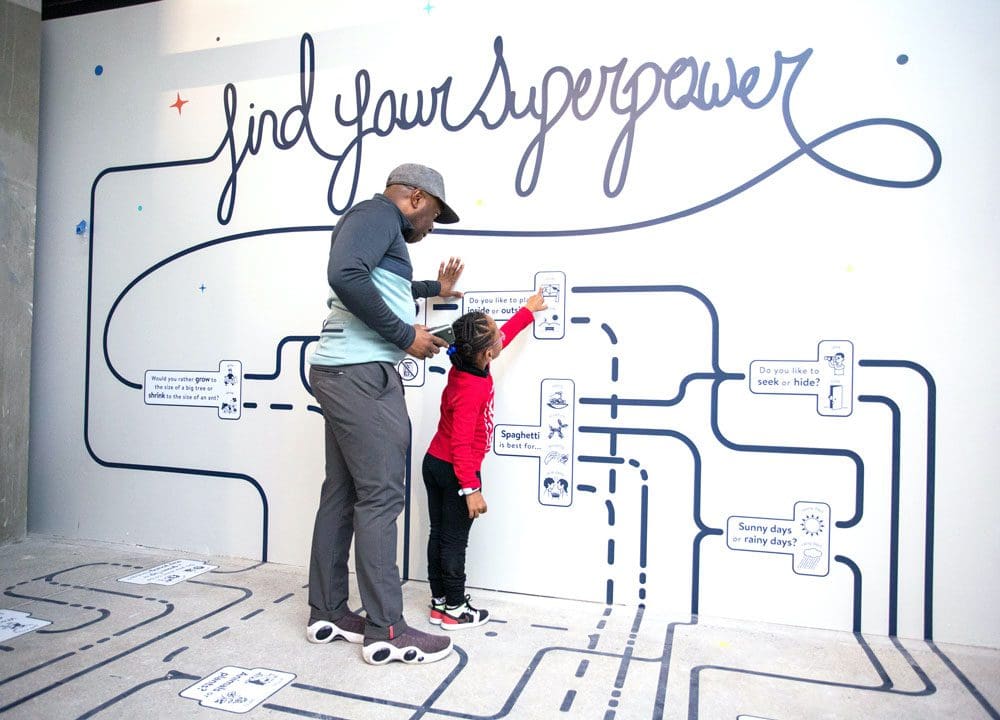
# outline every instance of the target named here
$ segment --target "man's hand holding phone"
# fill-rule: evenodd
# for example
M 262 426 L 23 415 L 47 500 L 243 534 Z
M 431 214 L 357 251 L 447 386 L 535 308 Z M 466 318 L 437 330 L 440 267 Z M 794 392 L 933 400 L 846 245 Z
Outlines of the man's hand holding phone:
M 455 336 L 453 326 L 449 324 L 429 328 L 428 330 L 431 334 L 445 341 L 449 346 L 455 342 Z
M 443 348 L 447 348 L 450 343 L 441 338 L 431 333 L 427 327 L 419 324 L 414 324 L 415 334 L 414 342 L 406 349 L 407 354 L 418 358 L 427 359 L 432 357 L 438 353 Z

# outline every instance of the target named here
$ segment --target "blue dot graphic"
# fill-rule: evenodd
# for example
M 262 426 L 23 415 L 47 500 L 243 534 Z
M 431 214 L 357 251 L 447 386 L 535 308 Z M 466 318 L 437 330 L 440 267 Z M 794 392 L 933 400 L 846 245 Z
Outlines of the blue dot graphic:
M 103 74 L 104 69 L 102 65 L 98 64 L 99 65 L 95 66 L 94 71 L 95 75 L 100 76 Z
M 140 203 L 137 207 L 137 210 L 142 213 L 143 207 Z
M 909 59 L 907 55 L 905 54 L 900 54 L 897 58 L 896 60 L 899 65 L 903 65 L 907 63 Z

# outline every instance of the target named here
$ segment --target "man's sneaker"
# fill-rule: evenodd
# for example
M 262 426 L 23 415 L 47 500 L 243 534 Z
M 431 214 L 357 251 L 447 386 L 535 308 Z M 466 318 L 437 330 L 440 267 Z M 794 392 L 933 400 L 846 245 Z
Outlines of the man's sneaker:
M 469 604 L 469 596 L 467 595 L 464 602 L 456 607 L 446 607 L 441 619 L 441 628 L 448 631 L 476 627 L 488 622 L 489 612 L 484 609 L 476 609 Z
M 335 622 L 322 620 L 314 621 L 308 625 L 306 634 L 309 641 L 313 643 L 328 643 L 337 639 L 346 640 L 351 643 L 360 644 L 364 639 L 363 635 L 365 623 L 364 618 L 353 612 L 350 612 Z
M 446 606 L 446 602 L 437 602 L 432 600 L 429 618 L 429 622 L 433 625 L 441 625 Z
M 441 660 L 452 651 L 452 639 L 443 636 L 428 634 L 404 625 L 403 630 L 396 636 L 392 629 L 397 626 L 390 627 L 390 639 L 365 638 L 362 653 L 364 660 L 370 664 L 382 665 L 394 660 L 410 664 L 424 664 Z

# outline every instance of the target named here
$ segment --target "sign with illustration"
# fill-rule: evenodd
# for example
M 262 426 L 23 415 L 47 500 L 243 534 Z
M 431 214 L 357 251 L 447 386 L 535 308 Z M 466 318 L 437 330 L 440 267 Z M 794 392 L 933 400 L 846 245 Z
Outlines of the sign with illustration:
M 197 700 L 202 707 L 243 714 L 250 711 L 273 695 L 295 679 L 295 674 L 282 672 L 265 668 L 255 668 L 249 669 L 233 666 L 226 666 L 179 693 L 181 697 Z

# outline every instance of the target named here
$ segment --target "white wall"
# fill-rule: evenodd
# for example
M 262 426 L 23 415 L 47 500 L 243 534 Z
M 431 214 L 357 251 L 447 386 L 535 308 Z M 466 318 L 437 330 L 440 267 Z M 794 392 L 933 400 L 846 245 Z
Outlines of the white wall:
M 410 160 L 438 167 L 461 219 L 412 249 L 418 277 L 432 277 L 443 257 L 463 256 L 465 307 L 421 304 L 417 321 L 439 323 L 478 303 L 506 313 L 540 281 L 552 286 L 560 303 L 497 362 L 496 450 L 483 467 L 490 512 L 472 531 L 469 585 L 730 617 L 1000 646 L 1000 620 L 994 607 L 1000 538 L 993 432 L 1000 416 L 986 379 L 996 355 L 996 118 L 1000 56 L 991 38 L 1000 10 L 993 2 L 771 3 L 766 12 L 735 2 L 606 4 L 313 2 L 163 2 L 43 23 L 43 74 L 29 520 L 31 530 L 304 565 L 322 470 L 321 422 L 304 380 L 303 360 L 323 320 L 328 232 L 345 206 L 380 190 L 392 166 Z M 415 475 L 400 562 L 410 578 L 424 578 L 425 506 L 418 465 L 434 428 L 446 359 L 408 367 Z M 408 119 L 422 96 L 424 124 L 405 130 L 398 121 L 403 96 Z M 545 477 L 566 479 L 567 494 L 546 494 Z M 272 118 L 287 119 L 275 142 Z

